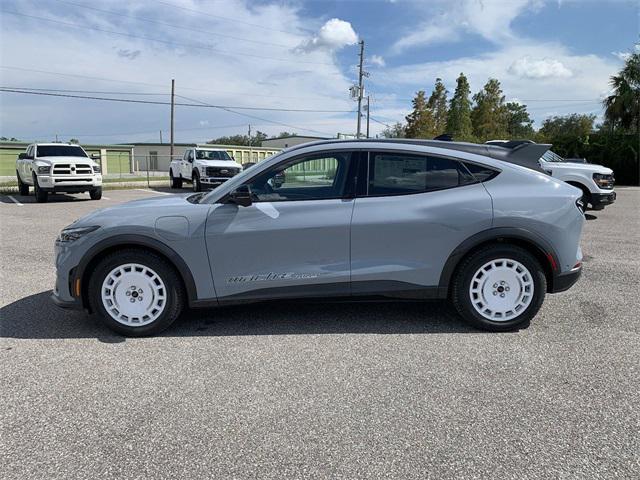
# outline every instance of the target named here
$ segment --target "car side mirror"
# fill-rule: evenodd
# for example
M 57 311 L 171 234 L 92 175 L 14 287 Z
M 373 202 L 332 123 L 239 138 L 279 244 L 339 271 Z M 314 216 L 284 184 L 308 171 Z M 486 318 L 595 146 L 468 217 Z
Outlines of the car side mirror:
M 193 163 L 194 159 L 190 157 L 186 160 L 190 163 Z
M 247 207 L 252 204 L 252 196 L 250 188 L 248 185 L 242 185 L 235 190 L 229 194 L 228 202 L 236 204 L 240 206 Z
M 92 160 L 99 161 L 101 158 L 100 154 L 94 154 L 96 153 L 92 154 L 91 153 L 90 157 Z
M 26 153 L 19 153 L 18 158 L 18 159 L 22 160 L 26 159 L 30 159 L 31 157 Z

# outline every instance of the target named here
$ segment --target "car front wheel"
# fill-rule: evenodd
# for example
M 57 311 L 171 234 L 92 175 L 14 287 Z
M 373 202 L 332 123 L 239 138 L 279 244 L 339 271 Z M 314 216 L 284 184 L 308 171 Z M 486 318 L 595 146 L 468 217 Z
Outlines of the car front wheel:
M 193 191 L 195 192 L 199 192 L 202 190 L 202 186 L 200 180 L 199 174 L 196 172 L 194 172 L 192 178 L 192 183 Z
M 90 198 L 93 200 L 100 200 L 102 197 L 102 187 L 97 187 L 97 188 L 90 190 L 89 195 L 90 193 Z
M 457 270 L 454 280 L 451 295 L 453 303 L 460 315 L 470 324 L 478 328 L 491 331 L 509 331 L 528 327 L 531 319 L 536 315 L 544 300 L 546 289 L 546 279 L 544 271 L 537 259 L 525 249 L 512 245 L 491 245 L 477 251 L 464 259 Z
M 36 175 L 34 173 L 33 177 L 34 191 L 37 203 L 46 203 L 48 200 L 48 192 L 42 190 L 39 185 L 38 182 Z
M 174 268 L 163 259 L 154 253 L 137 250 L 121 250 L 113 253 L 104 258 L 97 266 L 90 279 L 88 295 L 91 308 L 108 328 L 124 335 L 137 337 L 157 334 L 171 325 L 182 311 L 184 304 L 184 294 L 181 281 Z

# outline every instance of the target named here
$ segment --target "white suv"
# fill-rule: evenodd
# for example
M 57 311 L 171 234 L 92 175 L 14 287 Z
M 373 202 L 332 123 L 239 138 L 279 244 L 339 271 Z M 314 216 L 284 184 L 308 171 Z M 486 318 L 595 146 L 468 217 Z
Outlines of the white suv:
M 183 181 L 191 182 L 194 191 L 199 192 L 204 187 L 214 187 L 221 184 L 238 173 L 242 171 L 242 166 L 236 162 L 225 150 L 216 148 L 206 148 L 194 147 L 186 150 L 182 159 L 178 159 L 170 161 L 169 172 L 171 184 L 171 188 L 182 188 Z
M 102 178 L 100 165 L 89 156 L 81 146 L 73 144 L 57 143 L 40 143 L 29 145 L 25 153 L 19 154 L 16 164 L 16 169 L 19 191 L 21 195 L 29 195 L 29 187 L 33 186 L 37 202 L 47 202 L 49 193 L 74 193 L 89 192 L 91 199 L 98 200 L 102 197 Z
M 571 162 L 567 161 L 559 155 L 550 150 L 546 150 L 544 154 L 533 162 L 535 167 L 543 170 L 550 175 L 582 190 L 582 203 L 586 209 L 589 203 L 594 210 L 602 210 L 607 205 L 614 203 L 616 199 L 614 188 L 615 180 L 613 171 L 606 167 L 596 164 Z M 486 144 L 512 149 L 520 148 L 522 145 L 535 143 L 527 140 L 508 141 L 504 140 L 494 140 L 486 142 Z

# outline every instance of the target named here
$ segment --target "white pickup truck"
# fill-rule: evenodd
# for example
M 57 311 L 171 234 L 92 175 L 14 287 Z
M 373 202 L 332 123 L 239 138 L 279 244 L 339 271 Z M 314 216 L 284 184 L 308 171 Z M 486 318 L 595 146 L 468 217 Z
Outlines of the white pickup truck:
M 39 143 L 29 145 L 25 153 L 20 153 L 16 162 L 16 171 L 19 190 L 20 195 L 29 195 L 29 188 L 33 187 L 37 202 L 47 202 L 49 193 L 74 193 L 89 192 L 91 200 L 99 200 L 102 195 L 102 177 L 100 165 L 78 145 L 61 143 Z
M 593 210 L 602 210 L 607 205 L 614 203 L 616 199 L 614 188 L 615 180 L 613 171 L 606 167 L 596 164 L 569 162 L 551 150 L 547 150 L 537 162 L 540 168 L 550 175 L 578 188 L 583 191 L 582 202 L 585 208 L 590 204 Z M 506 148 L 514 148 L 524 143 L 534 143 L 529 141 L 490 140 L 487 144 L 502 146 Z
M 193 147 L 186 150 L 182 158 L 170 161 L 169 172 L 171 188 L 182 188 L 183 181 L 192 182 L 193 190 L 197 192 L 205 188 L 212 188 L 221 184 L 238 173 L 242 171 L 242 166 L 236 162 L 225 150 L 217 148 Z

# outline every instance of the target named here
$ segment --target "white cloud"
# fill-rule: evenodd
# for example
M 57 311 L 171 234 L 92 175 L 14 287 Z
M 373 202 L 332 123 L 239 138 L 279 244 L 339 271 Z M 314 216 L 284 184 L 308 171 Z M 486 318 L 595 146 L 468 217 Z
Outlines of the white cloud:
M 320 29 L 317 35 L 303 43 L 301 49 L 305 51 L 311 51 L 319 49 L 338 50 L 344 47 L 357 43 L 358 37 L 350 23 L 346 21 L 334 18 L 327 21 Z
M 384 67 L 386 64 L 385 60 L 382 56 L 378 55 L 372 55 L 368 60 L 371 65 L 375 65 L 377 66 Z
M 572 76 L 572 72 L 561 62 L 555 59 L 548 58 L 534 59 L 529 56 L 525 56 L 515 61 L 508 69 L 508 72 L 524 78 L 535 79 L 540 79 L 553 77 L 560 78 L 568 78 Z
M 622 61 L 626 61 L 631 55 L 631 53 L 627 52 L 611 52 L 613 56 L 614 56 L 620 60 Z
M 542 4 L 541 0 L 459 0 L 455 2 L 448 0 L 437 0 L 429 2 L 419 2 L 415 4 L 418 9 L 416 16 L 429 19 L 415 25 L 408 26 L 410 30 L 394 43 L 393 50 L 399 52 L 411 47 L 422 45 L 454 42 L 460 40 L 463 33 L 480 35 L 486 39 L 497 44 L 511 40 L 514 36 L 511 26 L 512 21 L 528 9 L 537 9 Z
M 171 78 L 176 78 L 176 94 L 211 104 L 325 110 L 353 110 L 354 106 L 347 96 L 352 79 L 344 75 L 329 45 L 335 47 L 353 42 L 356 37 L 351 28 L 336 28 L 336 22 L 329 22 L 317 35 L 325 47 L 306 52 L 293 52 L 294 46 L 302 44 L 317 24 L 317 19 L 303 17 L 295 7 L 279 3 L 254 5 L 242 0 L 225 0 L 224 16 L 243 21 L 233 22 L 219 19 L 220 11 L 212 3 L 184 1 L 180 4 L 203 13 L 196 13 L 141 0 L 121 1 L 97 0 L 90 5 L 105 10 L 122 12 L 121 16 L 100 14 L 79 7 L 68 12 L 46 2 L 37 5 L 26 3 L 20 9 L 24 13 L 106 30 L 131 33 L 147 39 L 108 34 L 90 29 L 61 28 L 56 24 L 17 17 L 10 22 L 4 22 L 0 54 L 2 65 L 64 74 L 48 74 L 0 68 L 0 79 L 4 84 L 28 87 L 169 94 Z M 1 94 L 0 125 L 3 132 L 29 140 L 55 138 L 55 134 L 70 134 L 84 142 L 117 142 L 157 140 L 159 130 L 168 131 L 169 115 L 166 106 L 103 102 L 11 94 Z M 355 122 L 353 113 L 307 113 L 256 111 L 244 113 L 286 124 L 279 125 L 213 108 L 190 108 L 177 106 L 176 111 L 177 141 L 200 141 L 246 129 L 236 126 L 247 122 L 271 135 L 284 130 L 313 134 L 309 129 L 329 135 L 336 132 L 354 132 Z M 179 25 L 179 29 L 143 22 L 126 14 Z M 167 96 L 129 96 L 133 99 L 169 100 Z M 105 136 L 110 132 L 147 132 L 145 134 Z M 191 48 L 179 44 L 203 45 L 208 48 Z M 199 30 L 197 35 L 190 32 L 189 27 Z M 180 103 L 193 103 L 179 98 Z M 158 43 L 147 38 L 162 39 Z

